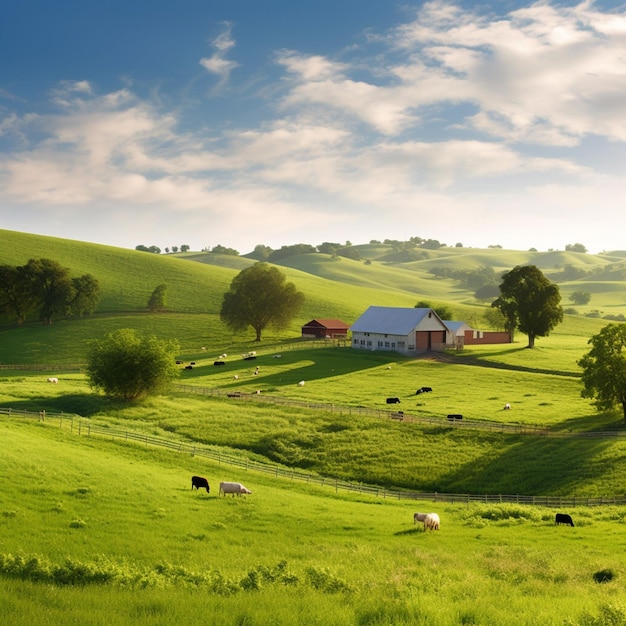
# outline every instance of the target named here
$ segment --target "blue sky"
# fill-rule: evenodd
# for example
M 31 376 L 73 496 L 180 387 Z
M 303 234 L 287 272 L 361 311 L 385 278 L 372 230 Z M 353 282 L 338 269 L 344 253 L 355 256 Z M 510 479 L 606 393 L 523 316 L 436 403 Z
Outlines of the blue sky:
M 592 252 L 625 249 L 626 147 L 626 7 L 615 2 L 494 2 L 489 4 L 368 0 L 317 0 L 313 2 L 241 0 L 137 0 L 63 1 L 24 0 L 5 4 L 0 13 L 0 228 L 132 248 L 140 244 L 169 248 L 186 244 L 195 250 L 222 245 L 247 253 L 260 243 L 275 248 L 288 244 L 426 238 L 472 247 L 564 249 L 567 244 L 582 243 Z

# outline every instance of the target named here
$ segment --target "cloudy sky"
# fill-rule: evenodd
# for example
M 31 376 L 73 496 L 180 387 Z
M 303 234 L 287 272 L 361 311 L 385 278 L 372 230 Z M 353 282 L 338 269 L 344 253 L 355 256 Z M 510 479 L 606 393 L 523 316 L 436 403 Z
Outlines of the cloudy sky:
M 422 237 L 453 245 L 545 250 L 582 242 L 592 253 L 626 248 L 626 7 L 619 2 L 493 2 L 489 4 L 366 0 L 229 0 L 99 0 L 24 0 L 3 5 L 0 22 L 0 228 L 132 248 L 139 244 L 165 247 L 186 244 L 195 250 L 222 245 L 247 253 L 260 243 L 275 248 L 296 243 L 351 242 Z

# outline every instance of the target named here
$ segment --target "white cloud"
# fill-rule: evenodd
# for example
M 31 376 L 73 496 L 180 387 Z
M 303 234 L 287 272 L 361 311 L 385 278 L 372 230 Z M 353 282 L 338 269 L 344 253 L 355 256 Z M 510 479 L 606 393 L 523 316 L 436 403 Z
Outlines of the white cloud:
M 225 56 L 235 44 L 235 42 L 231 35 L 232 24 L 228 22 L 223 23 L 224 31 L 212 41 L 212 45 L 216 50 L 211 57 L 202 58 L 199 63 L 207 70 L 211 73 L 215 74 L 220 78 L 216 89 L 221 88 L 229 79 L 231 71 L 240 65 L 234 61 L 228 60 Z

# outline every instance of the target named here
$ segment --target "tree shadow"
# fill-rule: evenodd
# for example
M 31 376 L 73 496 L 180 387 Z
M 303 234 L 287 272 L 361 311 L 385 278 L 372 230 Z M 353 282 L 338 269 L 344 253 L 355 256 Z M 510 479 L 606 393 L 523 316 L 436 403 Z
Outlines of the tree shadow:
M 83 394 L 71 394 L 53 397 L 47 396 L 42 396 L 4 403 L 2 407 L 18 412 L 23 411 L 39 413 L 42 410 L 52 413 L 65 413 L 87 417 L 115 408 L 119 408 L 123 404 L 118 400 L 114 400 L 102 395 L 85 393 Z

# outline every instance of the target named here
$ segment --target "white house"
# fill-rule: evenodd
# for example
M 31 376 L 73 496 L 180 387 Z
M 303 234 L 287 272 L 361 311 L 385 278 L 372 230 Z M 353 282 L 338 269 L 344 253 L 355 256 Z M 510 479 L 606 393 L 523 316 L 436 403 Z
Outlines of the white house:
M 429 350 L 440 350 L 445 348 L 451 332 L 435 311 L 429 308 L 411 308 L 370 306 L 355 322 L 351 327 L 353 348 L 375 351 L 380 350 L 391 350 L 410 355 Z

